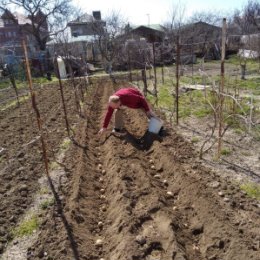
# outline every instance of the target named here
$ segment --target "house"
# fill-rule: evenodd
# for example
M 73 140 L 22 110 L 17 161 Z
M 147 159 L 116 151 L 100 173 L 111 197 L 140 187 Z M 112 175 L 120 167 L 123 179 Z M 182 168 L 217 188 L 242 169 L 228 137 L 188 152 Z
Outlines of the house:
M 181 43 L 183 45 L 181 51 L 184 54 L 190 54 L 203 57 L 210 59 L 219 59 L 221 55 L 220 56 L 221 50 L 221 38 L 222 28 L 205 22 L 201 21 L 183 26 L 179 30 L 179 32 L 176 32 L 176 35 L 179 34 Z
M 29 17 L 24 16 L 24 15 L 17 12 L 12 13 L 8 10 L 6 9 L 2 15 L 0 17 L 0 47 L 8 47 L 21 46 L 21 42 L 24 37 L 30 45 L 30 46 L 34 46 L 35 49 L 37 49 L 37 43 L 34 37 L 30 32 L 32 30 L 31 25 L 32 23 Z M 45 21 L 41 26 L 42 30 L 46 32 L 47 30 L 48 32 L 48 26 L 46 20 Z M 36 14 L 36 19 L 40 20 L 44 14 L 40 11 Z
M 103 31 L 106 24 L 106 22 L 101 20 L 101 12 L 99 11 L 93 11 L 92 14 L 94 15 L 85 14 L 79 17 L 75 20 L 68 23 L 68 27 L 70 27 L 72 37 L 96 35 L 100 30 Z
M 73 55 L 76 57 L 81 57 L 85 60 L 92 63 L 97 63 L 102 60 L 101 54 L 98 47 L 97 43 L 95 42 L 95 38 L 92 36 L 87 36 L 81 35 L 83 36 L 72 37 L 70 36 L 66 39 L 61 40 L 57 39 L 52 40 L 47 43 L 47 47 L 51 56 L 53 56 L 56 54 L 63 56 L 65 56 L 69 54 Z
M 245 58 L 251 58 L 255 59 L 260 57 L 260 33 L 253 33 L 255 34 L 241 35 L 239 43 L 240 43 L 238 52 L 238 56 Z
M 129 35 L 130 34 L 132 38 L 145 38 L 149 43 L 156 42 L 161 42 L 163 41 L 165 36 L 165 32 L 164 27 L 158 24 L 154 24 L 150 25 L 142 25 L 135 27 L 129 31 Z
M 0 17 L 0 40 L 1 54 L 7 55 L 13 53 L 17 55 L 23 55 L 22 44 L 21 46 L 22 39 L 26 39 L 27 41 L 29 54 L 33 53 L 39 49 L 37 42 L 31 32 L 32 30 L 32 23 L 29 17 L 24 16 L 24 15 L 17 12 L 11 13 L 7 8 Z M 42 32 L 46 34 L 48 31 L 48 27 L 46 19 L 44 17 L 44 22 L 42 22 L 41 27 Z M 40 10 L 36 15 L 36 19 L 41 22 L 44 15 Z
M 134 68 L 142 68 L 145 66 L 149 66 L 155 62 L 155 64 L 160 65 L 164 62 L 166 64 L 171 64 L 173 61 L 172 52 L 172 48 L 167 44 L 166 39 L 165 28 L 159 24 L 154 24 L 150 25 L 142 25 L 136 26 L 132 28 L 128 25 L 126 28 L 126 33 L 121 37 L 127 39 L 125 42 L 125 52 L 127 52 L 126 57 L 130 54 L 131 58 L 131 66 Z
M 245 48 L 243 49 L 248 49 L 254 51 L 260 52 L 260 33 L 253 33 L 255 34 L 242 35 L 241 38 L 241 47 Z
M 101 18 L 101 11 L 93 11 L 91 16 L 86 13 L 79 17 L 75 20 L 69 22 L 67 25 L 70 30 L 66 39 L 58 40 L 60 39 L 53 39 L 47 43 L 48 48 L 52 57 L 55 53 L 64 56 L 68 54 L 68 52 L 76 57 L 81 57 L 88 62 L 95 63 L 99 63 L 102 59 L 102 57 L 95 37 L 100 31 L 103 32 L 106 24 Z

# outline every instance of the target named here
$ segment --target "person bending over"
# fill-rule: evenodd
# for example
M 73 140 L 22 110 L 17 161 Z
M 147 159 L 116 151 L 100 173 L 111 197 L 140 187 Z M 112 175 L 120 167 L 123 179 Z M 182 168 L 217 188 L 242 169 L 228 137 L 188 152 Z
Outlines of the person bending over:
M 134 109 L 142 109 L 146 114 L 147 118 L 155 117 L 157 118 L 153 111 L 149 108 L 148 104 L 145 98 L 140 91 L 134 88 L 122 88 L 109 97 L 108 107 L 107 110 L 103 123 L 103 125 L 99 132 L 100 135 L 104 133 L 106 131 L 114 111 L 115 110 L 116 110 L 115 115 L 115 125 L 113 131 L 114 132 L 119 132 L 123 129 L 124 125 L 123 118 L 123 111 L 124 107 L 126 107 Z

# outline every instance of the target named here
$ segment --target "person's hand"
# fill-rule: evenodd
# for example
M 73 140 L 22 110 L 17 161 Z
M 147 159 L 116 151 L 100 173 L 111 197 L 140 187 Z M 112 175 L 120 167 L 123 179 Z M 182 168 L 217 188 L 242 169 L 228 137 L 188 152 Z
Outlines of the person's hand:
M 97 133 L 100 135 L 101 135 L 108 129 L 104 128 L 101 128 L 99 132 Z
M 152 112 L 154 111 L 149 110 L 151 111 L 147 111 L 146 114 L 149 119 L 152 117 L 156 117 L 156 115 Z
M 146 114 L 149 119 L 154 118 L 160 121 L 163 121 L 157 116 L 156 116 L 154 112 L 150 110 L 151 111 L 146 112 Z

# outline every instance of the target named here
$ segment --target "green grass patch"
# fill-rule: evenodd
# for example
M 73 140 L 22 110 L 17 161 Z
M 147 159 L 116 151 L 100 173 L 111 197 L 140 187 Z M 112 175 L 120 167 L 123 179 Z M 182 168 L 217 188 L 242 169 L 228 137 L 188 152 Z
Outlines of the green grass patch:
M 231 150 L 227 148 L 223 148 L 221 151 L 221 155 L 226 156 L 231 154 L 233 152 Z
M 174 99 L 172 95 L 171 94 L 169 86 L 165 85 L 163 85 L 163 86 L 159 88 L 158 95 L 158 106 L 164 108 L 170 108 L 172 107 L 174 103 Z M 148 94 L 147 98 L 149 101 L 149 102 L 153 104 L 155 101 L 155 97 L 149 94 Z
M 52 76 L 52 80 L 51 81 L 44 77 L 36 77 L 32 78 L 33 85 L 34 84 L 48 84 L 58 82 L 58 78 L 54 76 Z M 9 78 L 5 78 L 0 80 L 0 89 L 8 88 L 9 87 L 13 87 L 11 82 Z M 29 83 L 25 80 L 27 79 L 22 80 L 20 79 L 16 79 L 15 82 L 18 89 L 20 89 L 26 87 L 28 84 Z
M 191 140 L 192 143 L 198 143 L 200 139 L 196 136 L 193 136 Z
M 234 134 L 235 132 L 237 135 L 241 135 L 245 132 L 240 128 L 235 128 L 234 130 Z
M 15 98 L 15 100 L 10 102 L 10 103 L 4 105 L 0 110 L 1 111 L 3 111 L 10 108 L 14 107 L 18 105 L 18 102 Z M 30 97 L 31 96 L 27 95 L 19 98 L 19 102 L 20 104 L 28 100 Z
M 56 162 L 51 162 L 50 166 L 50 170 L 55 170 L 59 168 L 59 164 Z
M 251 78 L 243 80 L 238 80 L 237 84 L 240 89 L 245 89 L 252 90 L 252 94 L 255 95 L 260 95 L 260 88 L 259 90 L 260 82 L 260 77 L 255 77 L 257 78 Z
M 28 236 L 32 234 L 33 234 L 34 231 L 38 229 L 39 225 L 39 220 L 37 216 L 35 215 L 34 215 L 30 217 L 32 218 L 27 219 L 22 222 L 21 222 L 19 226 L 13 230 L 12 235 L 13 233 L 13 237 L 17 237 Z
M 9 87 L 13 88 L 13 86 L 9 78 L 5 78 L 5 79 L 0 80 L 0 89 L 8 88 Z M 16 86 L 19 89 L 26 87 L 28 83 L 27 82 L 27 81 L 17 79 L 15 80 Z
M 209 107 L 208 107 L 204 106 L 206 107 L 201 107 L 194 111 L 194 113 L 193 113 L 196 117 L 201 118 L 202 118 L 212 113 L 212 109 Z
M 10 87 L 12 85 L 9 79 L 10 78 L 4 78 L 6 79 L 1 79 L 0 84 L 0 89 L 2 89 Z
M 260 125 L 255 126 L 252 130 L 253 136 L 256 141 L 260 141 Z
M 193 84 L 206 85 L 211 85 L 212 82 L 210 78 L 204 76 L 198 75 L 193 75 L 193 77 L 191 76 L 187 77 L 189 76 L 181 76 L 180 79 L 180 86 L 185 85 L 189 84 L 189 85 Z
M 54 198 L 52 198 L 44 201 L 40 204 L 40 208 L 43 210 L 45 210 L 50 207 L 54 205 Z
M 69 147 L 71 143 L 71 140 L 69 138 L 65 138 L 62 143 L 60 147 L 62 150 L 67 150 Z
M 250 183 L 245 183 L 240 186 L 241 190 L 245 191 L 248 196 L 252 198 L 257 198 L 255 199 L 260 200 L 260 185 L 256 183 L 254 183 L 248 182 Z
M 238 55 L 234 54 L 235 55 L 230 55 L 225 61 L 226 64 L 230 64 L 232 65 L 239 66 L 239 68 L 241 63 L 244 64 L 244 59 L 240 58 Z M 259 61 L 256 59 L 246 59 L 246 65 L 247 69 L 252 70 L 257 70 L 259 67 Z
M 40 195 L 44 195 L 49 193 L 49 189 L 46 187 L 44 187 L 40 189 L 39 193 Z
M 49 80 L 45 77 L 36 77 L 32 79 L 33 83 L 36 84 L 46 84 L 56 82 L 58 81 L 58 78 L 52 75 L 51 79 L 53 80 Z

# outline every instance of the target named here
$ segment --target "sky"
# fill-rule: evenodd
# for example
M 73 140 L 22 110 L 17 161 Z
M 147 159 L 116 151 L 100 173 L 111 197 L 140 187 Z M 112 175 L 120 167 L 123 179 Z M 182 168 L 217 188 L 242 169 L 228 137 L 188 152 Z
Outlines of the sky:
M 169 12 L 173 6 L 181 5 L 179 6 L 185 6 L 185 17 L 190 17 L 194 12 L 207 11 L 214 11 L 229 12 L 235 9 L 241 9 L 247 2 L 247 0 L 126 0 L 128 1 L 120 0 L 96 0 L 92 1 L 86 0 L 72 0 L 78 6 L 82 8 L 82 11 L 92 14 L 92 11 L 100 10 L 103 18 L 113 10 L 118 12 L 130 22 L 130 24 L 136 25 L 145 24 L 159 24 L 157 23 L 163 24 L 169 17 Z

